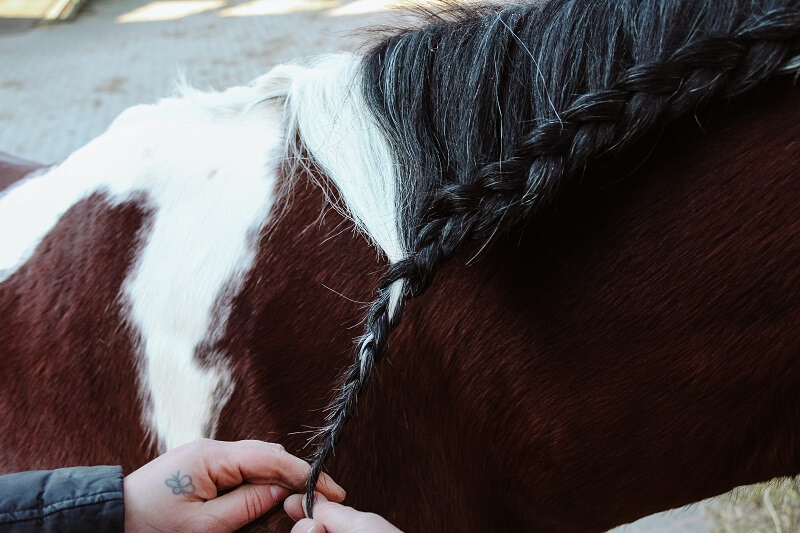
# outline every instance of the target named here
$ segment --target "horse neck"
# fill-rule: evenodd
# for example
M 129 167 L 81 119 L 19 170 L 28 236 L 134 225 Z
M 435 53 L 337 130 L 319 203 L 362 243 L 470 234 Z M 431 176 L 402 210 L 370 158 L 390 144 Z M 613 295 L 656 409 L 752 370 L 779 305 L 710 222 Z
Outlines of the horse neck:
M 543 529 L 601 529 L 717 494 L 736 486 L 800 471 L 795 420 L 800 411 L 796 399 L 800 370 L 793 357 L 798 352 L 800 241 L 794 206 L 798 204 L 796 141 L 800 126 L 797 97 L 776 88 L 758 105 L 719 121 L 708 136 L 694 129 L 679 131 L 624 181 L 609 171 L 598 175 L 602 188 L 587 184 L 557 204 L 557 213 L 530 230 L 498 242 L 468 267 L 469 250 L 445 268 L 429 294 L 409 306 L 374 386 L 365 395 L 330 468 L 349 491 L 351 504 L 380 512 L 409 529 L 431 529 L 446 515 L 464 529 L 499 529 L 521 525 Z M 285 214 L 264 234 L 253 274 L 235 302 L 227 341 L 236 357 L 236 389 L 221 418 L 219 436 L 277 439 L 297 454 L 307 452 L 306 441 L 324 421 L 324 406 L 340 372 L 352 359 L 352 340 L 382 266 L 375 252 L 338 213 L 328 208 L 320 190 L 299 180 Z M 435 500 L 435 507 L 407 509 L 396 501 Z
M 468 267 L 470 249 L 446 266 L 429 294 L 410 305 L 373 386 L 367 391 L 331 466 L 355 506 L 380 512 L 410 531 L 446 526 L 460 530 L 549 529 L 598 529 L 724 491 L 731 486 L 798 471 L 796 423 L 798 292 L 797 158 L 798 108 L 796 98 L 777 91 L 766 94 L 765 102 L 716 126 L 714 136 L 682 134 L 667 142 L 640 168 L 616 186 L 591 188 L 589 182 L 557 205 L 557 215 L 493 245 Z M 0 285 L 0 344 L 4 353 L 1 423 L 17 430 L 0 435 L 5 469 L 122 461 L 129 470 L 153 455 L 146 438 L 155 434 L 137 380 L 142 380 L 140 344 L 120 295 L 141 254 L 154 213 L 135 199 L 115 204 L 96 194 L 74 205 L 40 244 L 34 257 Z M 194 355 L 223 354 L 234 387 L 219 418 L 216 437 L 275 439 L 301 455 L 311 427 L 321 426 L 329 393 L 352 356 L 352 340 L 385 262 L 304 176 L 283 176 L 293 184 L 261 234 L 254 261 L 232 300 L 224 332 L 209 338 Z M 192 404 L 200 393 L 186 378 L 172 398 Z M 254 118 L 250 142 L 259 136 L 263 124 Z M 216 170 L 234 160 L 222 149 Z M 19 403 L 38 390 L 35 407 Z M 185 414 L 168 402 L 175 420 Z M 436 505 L 409 505 L 422 499 Z M 265 168 L 257 157 L 251 167 Z

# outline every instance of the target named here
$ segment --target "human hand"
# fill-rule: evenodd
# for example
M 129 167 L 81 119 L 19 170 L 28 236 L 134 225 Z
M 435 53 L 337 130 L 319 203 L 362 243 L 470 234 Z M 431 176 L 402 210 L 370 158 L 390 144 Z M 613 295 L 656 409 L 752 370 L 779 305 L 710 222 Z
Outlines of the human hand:
M 349 507 L 328 500 L 323 494 L 315 493 L 315 501 L 313 509 L 314 520 L 306 518 L 303 506 L 304 495 L 295 494 L 287 498 L 284 503 L 284 508 L 287 513 L 296 523 L 290 533 L 400 533 L 400 530 L 377 514 L 361 512 Z
M 281 445 L 257 441 L 227 442 L 201 439 L 167 452 L 124 478 L 125 531 L 192 531 L 229 532 L 240 528 L 264 514 L 291 493 L 303 490 L 311 468 L 305 461 L 286 452 Z M 326 497 L 337 502 L 343 501 L 346 492 L 325 475 L 318 487 Z

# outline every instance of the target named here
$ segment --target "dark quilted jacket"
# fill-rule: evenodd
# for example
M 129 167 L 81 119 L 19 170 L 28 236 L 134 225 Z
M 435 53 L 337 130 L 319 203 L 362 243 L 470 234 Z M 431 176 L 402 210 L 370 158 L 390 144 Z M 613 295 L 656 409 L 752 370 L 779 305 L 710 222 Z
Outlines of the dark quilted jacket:
M 58 532 L 99 532 L 122 531 L 124 523 L 123 476 L 120 466 L 69 467 L 51 471 L 31 471 L 0 476 L 0 533 L 37 531 Z

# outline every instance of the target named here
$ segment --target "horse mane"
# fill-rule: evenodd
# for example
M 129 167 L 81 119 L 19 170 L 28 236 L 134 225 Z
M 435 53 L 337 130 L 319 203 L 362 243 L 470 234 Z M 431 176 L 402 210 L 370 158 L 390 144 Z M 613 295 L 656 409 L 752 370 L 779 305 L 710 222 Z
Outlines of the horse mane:
M 313 461 L 306 502 L 309 512 L 317 479 L 355 407 L 356 399 L 385 350 L 391 332 L 400 322 L 405 302 L 426 292 L 439 267 L 467 242 L 488 243 L 501 234 L 529 223 L 549 204 L 560 187 L 579 178 L 591 180 L 591 168 L 601 158 L 615 158 L 670 123 L 702 111 L 712 103 L 730 100 L 751 92 L 779 73 L 800 73 L 800 0 L 616 0 L 554 0 L 538 3 L 464 12 L 460 15 L 436 19 L 424 28 L 387 37 L 361 59 L 360 84 L 366 106 L 396 163 L 394 199 L 403 255 L 388 268 L 368 313 L 354 364 L 346 372 Z

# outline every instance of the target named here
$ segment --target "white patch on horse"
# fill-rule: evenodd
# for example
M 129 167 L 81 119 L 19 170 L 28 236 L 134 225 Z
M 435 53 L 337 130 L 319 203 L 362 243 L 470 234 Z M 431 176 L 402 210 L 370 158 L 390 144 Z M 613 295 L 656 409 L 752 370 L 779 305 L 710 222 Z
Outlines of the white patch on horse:
M 390 261 L 395 262 L 404 257 L 406 253 L 401 230 L 401 221 L 396 199 L 400 188 L 396 171 L 397 162 L 384 135 L 363 96 L 361 58 L 351 54 L 338 54 L 319 57 L 309 68 L 292 65 L 278 66 L 261 79 L 264 84 L 271 78 L 277 84 L 282 80 L 287 101 L 288 140 L 292 142 L 297 134 L 302 146 L 336 186 L 350 217 L 386 254 Z M 302 153 L 295 153 L 295 159 L 302 164 Z
M 362 59 L 352 54 L 344 53 L 319 57 L 309 68 L 296 65 L 280 65 L 259 80 L 264 85 L 270 84 L 287 100 L 288 148 L 294 162 L 304 166 L 304 151 L 311 155 L 314 162 L 335 185 L 344 204 L 339 210 L 353 221 L 387 256 L 390 262 L 396 262 L 407 255 L 403 237 L 401 212 L 397 200 L 397 195 L 406 196 L 412 194 L 396 173 L 398 164 L 389 144 L 364 98 L 362 90 Z M 390 288 L 390 313 L 394 316 L 403 288 L 403 281 L 397 281 Z M 300 139 L 300 147 L 294 144 L 294 138 Z
M 142 251 L 127 277 L 121 296 L 130 310 L 129 321 L 139 336 L 141 355 L 141 385 L 146 407 L 144 422 L 163 451 L 202 436 L 213 436 L 220 411 L 234 388 L 223 354 L 203 354 L 202 366 L 195 355 L 199 345 L 212 343 L 222 333 L 230 307 L 230 297 L 236 294 L 254 260 L 259 230 L 266 224 L 274 199 L 279 152 L 284 146 L 281 125 L 281 111 L 274 102 L 266 102 L 264 88 L 256 84 L 219 93 L 188 93 L 182 98 L 165 99 L 153 106 L 138 106 L 125 111 L 108 130 L 51 171 L 23 182 L 0 196 L 0 227 L 15 229 L 0 233 L 0 283 L 29 259 L 42 239 L 72 205 L 94 193 L 103 192 L 111 204 L 143 200 L 153 216 L 142 233 Z

